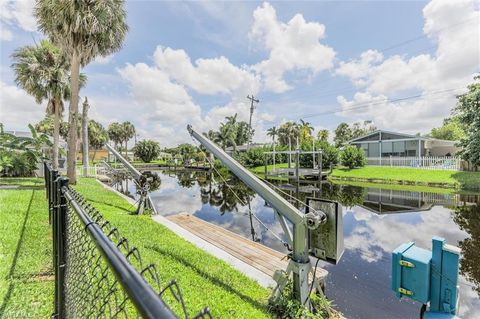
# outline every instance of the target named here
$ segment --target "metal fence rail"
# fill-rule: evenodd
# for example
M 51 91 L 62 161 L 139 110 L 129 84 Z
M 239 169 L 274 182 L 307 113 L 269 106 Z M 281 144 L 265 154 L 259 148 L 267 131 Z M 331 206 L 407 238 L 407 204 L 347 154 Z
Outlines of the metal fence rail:
M 154 318 L 178 318 L 173 309 L 177 309 L 181 318 L 190 318 L 186 309 L 180 289 L 175 280 L 162 284 L 155 264 L 145 265 L 138 250 L 129 244 L 128 240 L 120 235 L 119 230 L 105 220 L 100 213 L 77 192 L 68 185 L 68 178 L 58 177 L 58 172 L 52 170 L 47 162 L 45 165 L 45 181 L 50 219 L 53 231 L 53 260 L 55 275 L 55 309 L 53 317 L 58 318 L 127 318 L 131 317 Z M 192 318 L 212 318 L 207 307 Z M 169 293 L 168 299 L 176 302 L 171 308 L 163 299 Z

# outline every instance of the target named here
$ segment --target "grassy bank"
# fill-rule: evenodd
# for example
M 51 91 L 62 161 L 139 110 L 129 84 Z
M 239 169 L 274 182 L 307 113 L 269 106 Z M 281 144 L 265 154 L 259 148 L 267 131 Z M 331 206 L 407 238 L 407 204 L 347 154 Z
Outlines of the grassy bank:
M 480 190 L 480 172 L 472 172 L 441 170 L 427 170 L 411 168 L 379 167 L 371 166 L 353 169 L 341 168 L 334 169 L 328 178 L 333 181 L 348 181 L 389 184 L 406 185 L 412 185 L 439 188 L 445 188 L 469 190 L 476 191 Z M 259 166 L 251 169 L 256 175 L 263 178 L 265 166 Z M 276 168 L 284 168 L 289 167 L 287 163 L 276 164 Z M 273 169 L 273 165 L 268 165 L 267 168 L 269 172 Z M 275 179 L 273 176 L 268 179 Z
M 329 178 L 337 180 L 343 180 L 400 184 L 451 188 L 471 190 L 480 190 L 480 172 L 468 172 L 441 170 L 426 170 L 410 168 L 378 167 L 368 166 L 362 168 L 350 169 L 340 168 L 334 169 Z
M 0 318 L 49 318 L 53 310 L 53 303 L 54 281 L 52 266 L 52 254 L 51 250 L 52 244 L 50 227 L 48 221 L 48 213 L 44 189 L 40 190 L 36 187 L 29 189 L 27 187 L 43 185 L 43 180 L 32 178 L 23 179 L 19 178 L 0 178 L 0 185 L 21 185 L 23 189 L 0 189 L 0 301 Z
M 212 256 L 179 237 L 163 226 L 155 222 L 148 216 L 136 216 L 129 213 L 135 209 L 126 200 L 105 188 L 93 179 L 80 179 L 76 189 L 80 192 L 114 225 L 118 228 L 123 236 L 129 239 L 130 243 L 138 247 L 144 261 L 157 263 L 162 280 L 176 279 L 181 287 L 189 313 L 193 314 L 204 306 L 209 306 L 215 318 L 266 318 L 271 316 L 267 310 L 267 299 L 269 295 L 269 290 L 261 287 L 254 281 L 243 275 L 224 262 Z
M 114 225 L 118 228 L 123 236 L 129 239 L 130 244 L 138 248 L 145 264 L 156 263 L 163 283 L 175 278 L 180 285 L 186 304 L 187 310 L 191 316 L 205 306 L 209 306 L 214 317 L 219 318 L 268 318 L 272 317 L 267 308 L 267 301 L 270 291 L 262 287 L 224 262 L 214 257 L 179 237 L 163 226 L 155 222 L 148 216 L 135 216 L 130 213 L 135 210 L 125 199 L 105 188 L 94 179 L 80 179 L 76 189 L 80 192 Z M 51 235 L 44 189 L 38 189 L 43 183 L 43 179 L 0 179 L 0 185 L 8 185 L 37 186 L 31 189 L 0 189 L 0 217 L 2 221 L 0 225 L 0 318 L 18 317 L 47 318 L 52 314 L 54 281 L 51 259 Z M 167 293 L 165 298 L 175 310 L 180 310 L 179 305 Z

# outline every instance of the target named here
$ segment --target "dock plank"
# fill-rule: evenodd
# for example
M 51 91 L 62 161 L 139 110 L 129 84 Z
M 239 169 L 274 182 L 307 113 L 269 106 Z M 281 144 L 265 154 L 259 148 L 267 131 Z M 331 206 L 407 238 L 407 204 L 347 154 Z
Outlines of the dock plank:
M 274 271 L 278 269 L 286 270 L 288 263 L 286 255 L 256 242 L 250 240 L 221 227 L 205 221 L 190 214 L 182 213 L 183 214 L 171 215 L 166 218 L 200 238 L 219 248 L 240 260 L 250 265 L 269 276 L 273 276 Z M 317 269 L 317 277 L 324 278 L 328 272 L 322 269 Z

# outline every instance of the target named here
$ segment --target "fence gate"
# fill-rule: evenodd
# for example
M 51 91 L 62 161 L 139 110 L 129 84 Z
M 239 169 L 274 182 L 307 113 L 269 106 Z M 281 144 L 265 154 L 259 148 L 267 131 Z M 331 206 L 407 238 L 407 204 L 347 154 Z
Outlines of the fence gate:
M 52 226 L 53 238 L 53 261 L 55 277 L 55 291 L 54 318 L 127 318 L 131 317 L 154 318 L 178 318 L 173 309 L 180 313 L 182 318 L 213 318 L 206 307 L 193 317 L 188 315 L 180 289 L 175 280 L 162 285 L 155 264 L 144 265 L 138 250 L 129 244 L 128 240 L 120 235 L 118 229 L 114 227 L 76 191 L 68 185 L 68 179 L 59 176 L 57 171 L 52 170 L 49 163 L 44 163 L 46 193 L 49 206 L 49 219 Z M 162 299 L 166 293 L 173 295 L 173 299 L 178 302 L 171 307 Z

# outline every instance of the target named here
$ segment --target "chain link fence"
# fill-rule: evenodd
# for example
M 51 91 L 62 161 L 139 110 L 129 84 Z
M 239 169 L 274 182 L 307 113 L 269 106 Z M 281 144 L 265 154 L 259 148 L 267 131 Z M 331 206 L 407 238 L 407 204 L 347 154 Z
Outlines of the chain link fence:
M 163 283 L 154 264 L 145 264 L 142 259 L 139 250 L 132 246 L 126 238 L 122 237 L 118 229 L 111 224 L 80 194 L 68 185 L 68 179 L 59 176 L 57 171 L 52 170 L 49 163 L 45 163 L 45 182 L 49 211 L 49 217 L 53 232 L 53 261 L 55 273 L 55 305 L 54 318 L 203 318 L 212 318 L 209 309 L 205 308 L 192 317 L 187 311 L 180 288 L 176 281 L 172 280 L 167 283 Z M 167 294 L 171 295 L 167 299 L 177 304 L 168 305 L 164 300 Z

